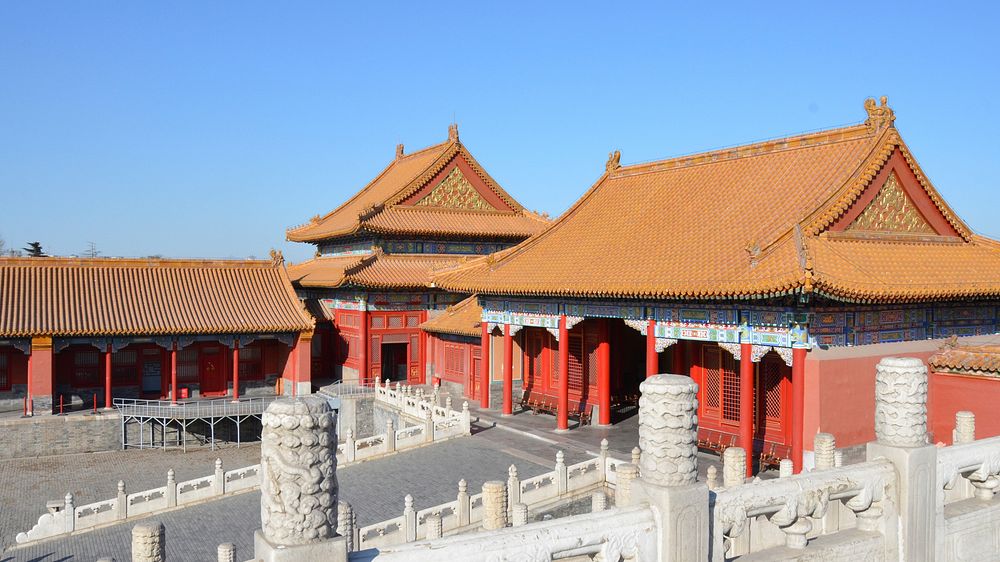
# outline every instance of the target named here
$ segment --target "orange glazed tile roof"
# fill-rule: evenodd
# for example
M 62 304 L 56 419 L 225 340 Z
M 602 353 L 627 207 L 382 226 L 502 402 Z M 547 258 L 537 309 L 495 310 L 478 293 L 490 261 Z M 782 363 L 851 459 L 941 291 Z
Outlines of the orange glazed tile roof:
M 760 298 L 816 290 L 838 299 L 875 302 L 1000 296 L 1000 245 L 972 234 L 929 183 L 892 124 L 893 114 L 884 104 L 869 108 L 869 120 L 864 124 L 644 164 L 619 166 L 617 153 L 611 154 L 604 175 L 562 216 L 541 233 L 515 247 L 435 275 L 435 283 L 444 289 L 481 294 L 678 299 Z M 948 235 L 923 236 L 897 232 L 831 232 L 839 220 L 858 209 L 864 193 L 878 194 L 883 187 L 873 183 L 884 167 L 907 166 L 915 189 L 926 203 L 923 208 Z
M 973 372 L 1000 375 L 1000 345 L 964 346 L 957 345 L 956 340 L 952 339 L 939 351 L 929 358 L 928 362 L 935 371 L 968 373 Z
M 475 236 L 499 238 L 524 238 L 542 230 L 549 221 L 525 209 L 497 184 L 459 141 L 456 128 L 450 128 L 448 141 L 407 155 L 402 154 L 402 145 L 398 148 L 397 157 L 372 181 L 342 205 L 324 216 L 316 216 L 307 224 L 291 228 L 287 232 L 288 241 L 318 242 L 365 232 L 382 234 L 415 235 Z M 428 206 L 414 206 L 407 200 L 429 184 L 441 171 L 460 159 L 495 198 L 496 204 L 504 208 L 490 211 Z
M 482 310 L 478 303 L 478 296 L 474 295 L 449 307 L 438 316 L 419 325 L 423 330 L 428 332 L 477 337 L 481 337 L 481 326 Z
M 297 297 L 281 262 L 142 259 L 0 258 L 0 337 L 152 335 L 186 334 L 292 332 L 311 330 L 313 323 Z
M 467 258 L 463 256 L 432 254 L 384 254 L 380 250 L 371 254 L 362 256 L 328 257 L 319 257 L 289 267 L 289 274 L 293 282 L 302 287 L 311 288 L 332 288 L 349 285 L 373 288 L 403 289 L 408 288 L 426 288 L 430 286 L 432 273 L 441 269 L 453 267 Z

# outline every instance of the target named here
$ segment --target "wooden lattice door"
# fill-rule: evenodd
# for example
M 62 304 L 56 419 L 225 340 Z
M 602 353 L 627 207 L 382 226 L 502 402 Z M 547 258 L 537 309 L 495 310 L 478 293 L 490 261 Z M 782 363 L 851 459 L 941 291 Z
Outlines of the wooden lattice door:
M 716 345 L 703 345 L 702 350 L 702 367 L 703 383 L 701 417 L 712 425 L 725 426 L 730 429 L 738 427 L 740 414 L 740 388 L 738 374 L 733 356 Z
M 758 398 L 755 402 L 756 414 L 756 421 L 755 436 L 759 438 L 763 437 L 766 441 L 787 444 L 790 425 L 788 413 L 790 393 L 790 369 L 778 355 L 772 352 L 763 357 L 757 367 L 756 394 Z

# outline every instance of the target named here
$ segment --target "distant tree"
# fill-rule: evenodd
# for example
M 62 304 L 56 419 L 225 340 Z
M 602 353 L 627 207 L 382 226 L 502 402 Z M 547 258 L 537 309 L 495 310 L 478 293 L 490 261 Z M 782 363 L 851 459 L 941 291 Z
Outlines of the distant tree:
M 36 241 L 32 242 L 28 242 L 28 244 L 23 250 L 30 257 L 46 257 L 46 254 L 44 252 L 40 243 Z
M 5 242 L 3 238 L 0 238 L 0 256 L 6 255 L 6 249 Z
M 97 248 L 96 243 L 92 242 L 88 242 L 88 247 L 83 253 L 84 256 L 90 258 L 96 258 L 101 254 Z

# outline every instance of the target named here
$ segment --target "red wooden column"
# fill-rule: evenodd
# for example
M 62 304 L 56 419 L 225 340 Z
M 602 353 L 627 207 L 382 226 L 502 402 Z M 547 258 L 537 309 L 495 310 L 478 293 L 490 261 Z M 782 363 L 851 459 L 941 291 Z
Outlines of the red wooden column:
M 513 357 L 512 338 L 510 332 L 510 324 L 505 322 L 503 334 L 503 386 L 502 415 L 512 415 L 512 385 L 513 381 L 512 368 Z
M 753 431 L 754 425 L 753 420 L 754 388 L 754 364 L 752 360 L 752 345 L 748 343 L 740 343 L 740 423 L 739 428 L 740 446 L 744 448 L 747 457 L 746 464 L 746 476 L 753 476 Z
M 559 322 L 559 340 L 558 344 L 559 358 L 559 367 L 557 425 L 558 430 L 568 430 L 568 410 L 569 406 L 568 389 L 569 338 L 567 324 L 567 319 L 565 315 L 561 315 Z
M 171 401 L 172 405 L 176 405 L 178 396 L 177 379 L 177 345 L 175 342 L 172 346 L 170 353 L 170 377 Z
M 686 342 L 683 340 L 678 340 L 676 344 L 673 345 L 672 361 L 673 365 L 672 370 L 672 374 L 688 375 L 689 373 L 685 371 L 685 357 L 684 357 Z
M 112 347 L 109 343 L 106 348 L 105 357 L 105 403 L 104 410 L 111 410 L 112 394 Z
M 792 459 L 795 473 L 800 473 L 802 469 L 803 453 L 804 407 L 804 388 L 806 347 L 793 346 L 792 378 Z
M 646 377 L 650 377 L 657 374 L 658 368 L 658 359 L 655 344 L 655 320 L 651 319 L 648 322 L 646 344 Z
M 358 377 L 361 384 L 368 382 L 369 372 L 369 352 L 370 344 L 368 332 L 369 322 L 369 315 L 367 309 L 366 303 L 363 301 L 359 309 L 360 324 L 359 345 L 359 358 Z
M 233 346 L 232 360 L 233 366 L 233 401 L 238 401 L 239 397 L 239 340 L 235 338 Z
M 610 344 L 609 323 L 607 319 L 600 320 L 600 340 L 597 347 L 597 379 L 599 414 L 598 425 L 611 425 L 610 361 Z
M 480 369 L 479 398 L 481 407 L 485 409 L 489 407 L 489 391 L 491 358 L 489 353 L 490 349 L 490 341 L 489 324 L 486 320 L 481 320 L 481 329 L 482 333 L 481 338 Z M 469 396 L 474 399 L 477 397 Z

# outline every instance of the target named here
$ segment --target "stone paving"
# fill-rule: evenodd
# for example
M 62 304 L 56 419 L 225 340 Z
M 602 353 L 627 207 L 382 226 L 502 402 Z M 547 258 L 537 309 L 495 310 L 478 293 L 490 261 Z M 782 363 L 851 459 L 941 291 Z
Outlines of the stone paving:
M 505 479 L 508 465 L 515 464 L 521 476 L 527 478 L 552 469 L 556 450 L 564 449 L 567 465 L 590 458 L 586 450 L 571 443 L 558 446 L 518 432 L 479 427 L 473 437 L 455 439 L 384 458 L 342 468 L 338 472 L 342 499 L 353 503 L 360 526 L 401 515 L 404 495 L 412 494 L 418 509 L 455 499 L 458 479 L 466 478 L 471 493 L 478 490 L 487 479 Z M 152 516 L 165 524 L 168 540 L 168 557 L 175 560 L 213 560 L 216 546 L 223 542 L 235 542 L 240 560 L 252 556 L 252 533 L 260 526 L 259 492 L 252 492 Z M 0 561 L 60 560 L 87 561 L 109 555 L 121 560 L 128 560 L 131 521 L 75 536 L 6 551 Z M 193 456 L 167 451 L 141 451 L 160 454 L 161 458 L 151 455 L 141 461 L 157 467 L 150 470 L 155 477 L 181 459 L 187 464 L 197 464 L 188 478 L 210 472 L 199 467 L 203 464 L 186 462 Z M 246 455 L 246 465 L 259 462 L 259 448 L 253 448 L 256 456 Z M 38 505 L 44 509 L 44 498 L 60 493 L 43 493 Z M 109 489 L 113 492 L 117 477 L 111 475 Z M 0 498 L 8 494 L 11 488 L 5 485 L 0 492 Z M 206 456 L 209 468 L 213 457 Z M 33 518 L 42 513 L 36 509 Z M 58 465 L 57 459 L 49 464 Z

